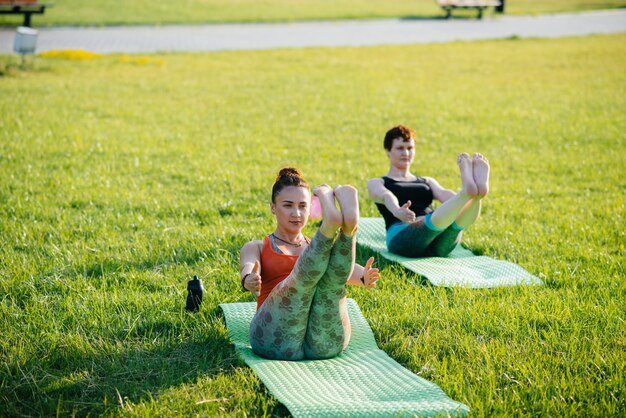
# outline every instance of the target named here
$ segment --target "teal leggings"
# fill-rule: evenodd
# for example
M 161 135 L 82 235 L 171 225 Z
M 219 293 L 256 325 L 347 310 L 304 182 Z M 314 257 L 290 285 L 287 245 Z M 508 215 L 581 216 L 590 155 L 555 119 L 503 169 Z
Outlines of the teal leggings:
M 389 251 L 402 256 L 411 258 L 428 257 L 447 257 L 461 241 L 462 235 L 462 230 L 455 222 L 446 228 L 440 229 L 435 227 L 430 220 L 431 213 L 424 217 L 420 217 L 412 224 L 403 224 L 401 229 L 392 237 L 387 239 L 387 246 Z
M 275 287 L 253 317 L 250 327 L 250 340 L 253 351 L 262 357 L 283 360 L 322 359 L 334 357 L 343 351 L 349 342 L 351 331 L 346 302 L 346 282 L 353 269 L 355 254 L 355 239 L 340 233 L 336 240 L 326 238 L 318 231 L 309 245 L 299 257 L 290 275 Z

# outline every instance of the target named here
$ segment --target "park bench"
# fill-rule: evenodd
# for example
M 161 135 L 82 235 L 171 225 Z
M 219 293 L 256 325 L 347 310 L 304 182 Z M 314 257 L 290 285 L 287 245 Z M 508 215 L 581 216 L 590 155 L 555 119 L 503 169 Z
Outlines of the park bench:
M 450 18 L 454 9 L 476 9 L 478 13 L 478 19 L 482 18 L 484 10 L 490 7 L 494 7 L 498 12 L 502 13 L 504 10 L 504 0 L 436 0 L 438 4 L 446 13 L 446 18 Z
M 23 26 L 31 27 L 31 16 L 34 14 L 44 14 L 46 8 L 54 6 L 52 4 L 44 3 L 40 3 L 36 0 L 0 0 L 0 14 L 20 14 L 24 15 L 24 21 Z

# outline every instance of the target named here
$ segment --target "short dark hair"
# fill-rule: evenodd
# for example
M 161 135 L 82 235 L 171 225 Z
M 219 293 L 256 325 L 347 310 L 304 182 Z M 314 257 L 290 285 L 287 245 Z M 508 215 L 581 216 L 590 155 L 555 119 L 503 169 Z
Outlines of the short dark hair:
M 404 125 L 400 124 L 392 128 L 385 134 L 384 143 L 384 148 L 389 151 L 391 150 L 394 139 L 402 138 L 404 142 L 408 142 L 412 139 L 415 140 L 416 138 L 415 132 L 410 128 Z
M 278 175 L 272 188 L 272 202 L 275 203 L 276 196 L 286 187 L 292 186 L 309 188 L 308 184 L 304 178 L 302 173 L 297 168 L 291 167 L 287 167 L 282 169 L 281 169 Z

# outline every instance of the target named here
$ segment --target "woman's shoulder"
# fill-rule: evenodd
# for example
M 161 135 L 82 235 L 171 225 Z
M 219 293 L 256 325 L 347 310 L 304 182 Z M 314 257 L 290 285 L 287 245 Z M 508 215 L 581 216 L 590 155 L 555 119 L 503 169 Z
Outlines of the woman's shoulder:
M 385 178 L 387 178 L 386 176 L 382 176 L 380 177 L 375 177 L 368 180 L 367 181 L 368 185 L 370 183 L 380 183 L 384 182 Z
M 242 251 L 245 250 L 261 250 L 263 246 L 264 242 L 264 240 L 253 240 L 248 242 L 242 247 Z
M 423 180 L 422 181 L 426 183 L 430 186 L 432 187 L 433 185 L 437 186 L 440 184 L 432 177 L 424 176 L 419 178 Z
M 374 192 L 375 194 L 378 189 L 379 192 L 381 187 L 385 187 L 385 182 L 384 177 L 376 177 L 368 180 L 367 183 L 368 192 L 370 193 Z

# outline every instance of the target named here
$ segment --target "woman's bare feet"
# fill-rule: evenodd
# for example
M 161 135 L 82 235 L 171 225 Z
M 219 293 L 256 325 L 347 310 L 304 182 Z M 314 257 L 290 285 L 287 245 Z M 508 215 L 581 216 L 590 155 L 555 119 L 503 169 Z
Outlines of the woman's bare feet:
M 473 176 L 474 181 L 478 189 L 478 194 L 481 198 L 486 196 L 489 191 L 489 176 L 490 166 L 488 161 L 482 154 L 478 153 L 474 153 L 472 158 Z
M 458 155 L 457 161 L 460 171 L 462 183 L 462 188 L 468 196 L 473 197 L 478 194 L 479 190 L 475 181 L 473 173 L 473 163 L 470 159 L 468 153 L 462 153 Z
M 323 184 L 316 187 L 313 192 L 318 198 L 322 209 L 322 223 L 320 226 L 320 231 L 326 238 L 333 238 L 338 230 L 342 225 L 343 219 L 342 215 L 335 205 L 335 196 L 333 190 L 327 184 Z
M 339 204 L 343 220 L 341 227 L 345 236 L 352 236 L 357 229 L 359 218 L 358 193 L 356 189 L 350 185 L 336 186 L 333 193 Z

